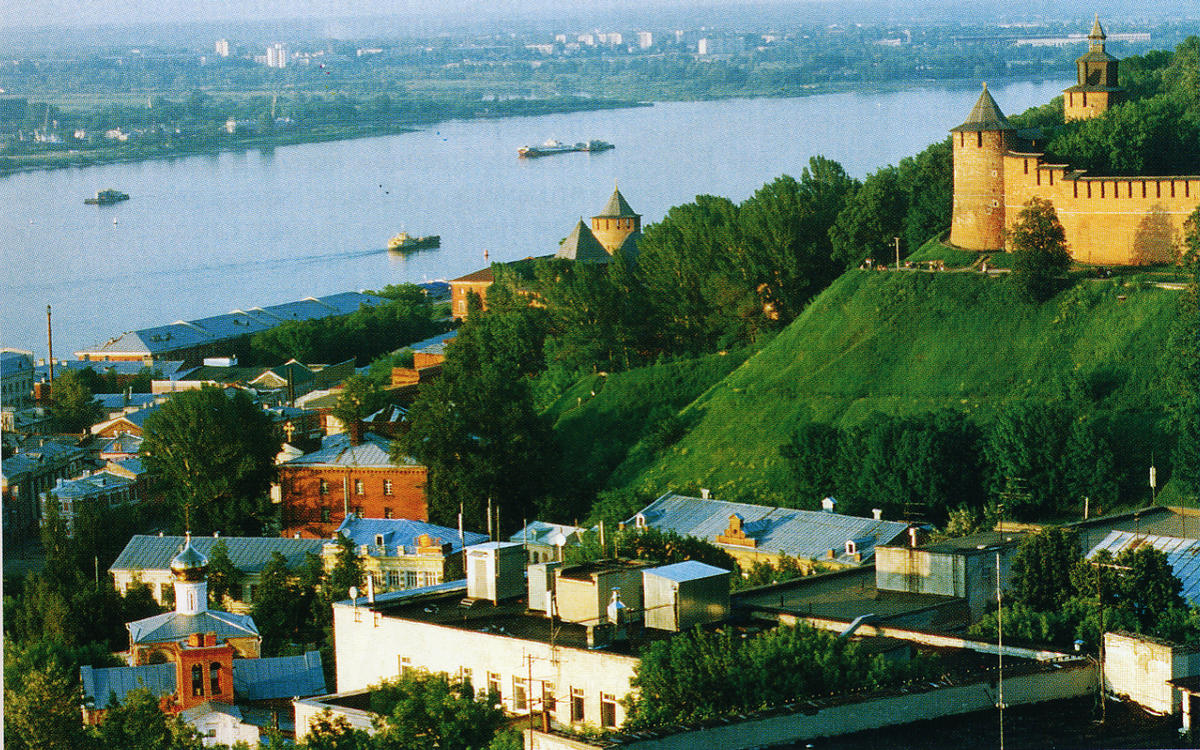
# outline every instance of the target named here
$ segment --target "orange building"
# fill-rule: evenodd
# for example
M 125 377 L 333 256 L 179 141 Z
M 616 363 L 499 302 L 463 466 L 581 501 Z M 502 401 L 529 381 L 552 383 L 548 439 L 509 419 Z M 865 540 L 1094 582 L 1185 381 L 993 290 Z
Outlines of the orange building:
M 1004 249 L 1005 230 L 1012 227 L 1023 205 L 1035 196 L 1051 202 L 1065 231 L 1069 251 L 1077 262 L 1101 265 L 1133 265 L 1173 261 L 1186 219 L 1200 204 L 1200 176 L 1145 176 L 1123 177 L 1092 176 L 1067 164 L 1050 164 L 1038 144 L 1038 134 L 1019 131 L 1006 119 L 986 87 L 965 122 L 952 129 L 954 169 L 954 197 L 950 244 L 983 252 Z M 1079 83 L 1064 92 L 1065 118 L 1076 119 L 1099 116 L 1122 99 L 1117 77 L 1117 60 L 1104 52 L 1104 32 L 1097 19 L 1089 38 L 1090 52 L 1077 60 Z
M 390 440 L 369 432 L 358 439 L 356 434 L 359 430 L 325 437 L 321 450 L 279 464 L 281 492 L 283 535 L 310 538 L 331 538 L 341 523 L 351 515 L 363 518 L 428 520 L 425 493 L 427 469 L 409 458 L 396 465 L 389 458 Z

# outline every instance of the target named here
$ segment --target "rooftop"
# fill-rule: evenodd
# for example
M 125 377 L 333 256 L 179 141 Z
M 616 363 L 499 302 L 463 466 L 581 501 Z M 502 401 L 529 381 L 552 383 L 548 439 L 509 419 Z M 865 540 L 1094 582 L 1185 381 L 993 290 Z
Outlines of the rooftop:
M 363 467 L 396 468 L 397 464 L 391 461 L 389 454 L 392 441 L 374 433 L 366 432 L 360 445 L 352 445 L 349 433 L 339 433 L 325 438 L 320 449 L 285 462 L 281 466 L 286 468 Z M 414 459 L 406 457 L 400 464 L 406 466 L 419 466 Z
M 357 545 L 376 546 L 378 537 L 382 537 L 384 545 L 389 548 L 403 547 L 409 554 L 415 552 L 420 536 L 428 536 L 432 542 L 449 543 L 451 547 L 451 553 L 461 551 L 465 545 L 470 546 L 488 541 L 487 535 L 468 531 L 463 532 L 464 539 L 460 539 L 458 530 L 419 521 L 404 519 L 370 519 L 351 516 L 342 522 L 336 533 L 345 535 Z
M 1184 584 L 1181 593 L 1183 597 L 1194 605 L 1200 603 L 1200 540 L 1116 531 L 1111 531 L 1104 540 L 1089 551 L 1087 557 L 1091 558 L 1103 549 L 1115 556 L 1126 550 L 1135 550 L 1143 546 L 1148 545 L 1164 553 L 1175 575 Z
M 981 94 L 966 120 L 960 125 L 951 129 L 951 132 L 1001 131 L 1017 130 L 1006 118 L 993 98 L 988 91 L 985 83 Z
M 303 539 L 268 537 L 215 537 L 200 536 L 191 538 L 191 544 L 200 553 L 211 558 L 212 548 L 222 540 L 227 547 L 230 560 L 236 568 L 245 573 L 258 573 L 271 561 L 273 553 L 278 552 L 285 557 L 289 568 L 296 568 L 303 564 L 307 553 L 320 554 L 323 541 L 318 539 Z M 183 548 L 186 538 L 182 536 L 164 536 L 134 535 L 113 563 L 109 570 L 168 570 L 171 559 Z
M 951 539 L 920 546 L 922 550 L 934 553 L 967 553 L 971 554 L 1002 546 L 1009 546 L 1019 544 L 1029 533 L 1024 531 L 1007 531 L 1003 533 L 996 531 L 987 531 L 958 538 Z

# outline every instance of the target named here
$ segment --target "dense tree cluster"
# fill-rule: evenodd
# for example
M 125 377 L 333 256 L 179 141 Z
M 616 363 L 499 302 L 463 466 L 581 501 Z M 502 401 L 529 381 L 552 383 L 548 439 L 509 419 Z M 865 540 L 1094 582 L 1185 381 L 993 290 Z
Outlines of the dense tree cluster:
M 976 515 L 995 514 L 1000 503 L 1009 518 L 1034 519 L 1076 513 L 1088 497 L 1094 507 L 1109 507 L 1122 496 L 1141 501 L 1143 469 L 1138 461 L 1117 462 L 1113 449 L 1121 423 L 1078 402 L 1013 401 L 979 420 L 951 410 L 907 416 L 875 415 L 856 426 L 845 428 L 809 421 L 797 426 L 791 441 L 780 448 L 793 473 L 799 495 L 813 500 L 833 494 L 850 514 L 865 515 L 873 508 L 882 508 L 888 517 L 924 518 L 941 526 L 959 506 Z
M 1001 619 L 1005 636 L 1069 648 L 1078 639 L 1095 649 L 1103 632 L 1124 631 L 1147 634 L 1181 643 L 1194 642 L 1200 635 L 1200 609 L 1189 608 L 1180 593 L 1183 585 L 1171 569 L 1165 554 L 1147 544 L 1127 549 L 1114 557 L 1105 549 L 1090 559 L 1084 559 L 1077 538 L 1060 527 L 1050 527 L 1025 539 L 1013 560 L 1013 580 L 1000 612 L 994 612 L 971 628 L 973 635 L 996 636 Z
M 1006 232 L 1006 244 L 1013 256 L 1012 277 L 1022 298 L 1030 302 L 1041 303 L 1054 296 L 1066 284 L 1066 274 L 1072 262 L 1067 246 L 1065 232 L 1050 201 L 1035 197 L 1024 204 L 1012 226 Z

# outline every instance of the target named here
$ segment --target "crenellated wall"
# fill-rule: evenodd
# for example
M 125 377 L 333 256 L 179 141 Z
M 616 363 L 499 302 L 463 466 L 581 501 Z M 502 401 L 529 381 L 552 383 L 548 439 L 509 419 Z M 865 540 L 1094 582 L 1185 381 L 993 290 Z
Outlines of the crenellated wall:
M 1006 229 L 1013 226 L 1023 205 L 1034 196 L 1051 202 L 1066 233 L 1069 251 L 1077 262 L 1100 265 L 1137 265 L 1172 261 L 1182 237 L 1184 221 L 1200 204 L 1200 176 L 1170 177 L 1091 177 L 1066 165 L 1044 163 L 1041 154 L 1008 152 L 1004 158 L 1003 179 Z

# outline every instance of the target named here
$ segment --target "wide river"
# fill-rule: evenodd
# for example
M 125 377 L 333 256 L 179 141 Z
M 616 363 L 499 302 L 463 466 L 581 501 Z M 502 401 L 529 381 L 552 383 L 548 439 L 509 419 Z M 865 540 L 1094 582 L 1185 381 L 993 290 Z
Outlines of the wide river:
M 977 85 L 877 93 L 847 93 L 795 98 L 658 104 L 636 109 L 450 123 L 408 134 L 235 153 L 18 174 L 0 180 L 0 235 L 4 270 L 0 298 L 0 344 L 47 356 L 45 306 L 53 306 L 54 354 L 60 360 L 125 331 L 350 290 L 376 289 L 394 283 L 456 278 L 493 262 L 553 253 L 577 220 L 599 212 L 616 184 L 646 224 L 660 220 L 669 208 L 708 193 L 740 201 L 780 174 L 799 175 L 814 154 L 834 159 L 856 178 L 918 152 L 964 120 L 980 93 Z M 1049 101 L 1070 81 L 994 84 L 990 90 L 1004 112 L 1012 114 Z M 572 153 L 531 160 L 518 159 L 517 148 L 550 138 L 571 142 L 596 138 L 616 144 L 615 150 L 595 154 Z M 442 236 L 441 248 L 401 256 L 385 250 L 387 239 L 400 230 Z M 83 205 L 83 199 L 106 187 L 130 193 L 131 200 L 110 206 Z

